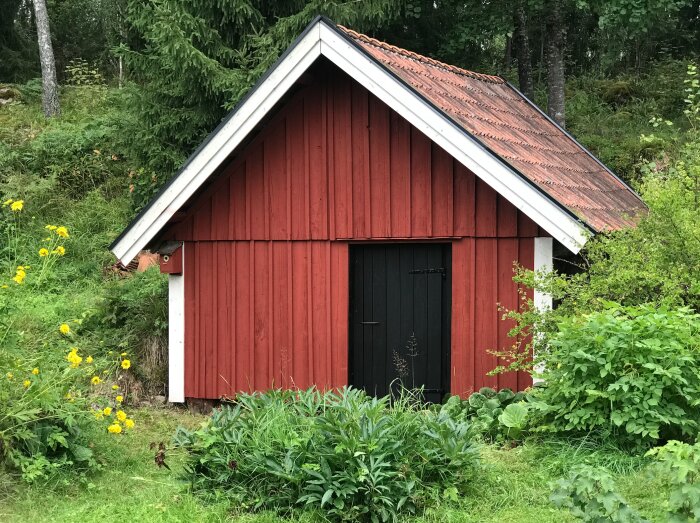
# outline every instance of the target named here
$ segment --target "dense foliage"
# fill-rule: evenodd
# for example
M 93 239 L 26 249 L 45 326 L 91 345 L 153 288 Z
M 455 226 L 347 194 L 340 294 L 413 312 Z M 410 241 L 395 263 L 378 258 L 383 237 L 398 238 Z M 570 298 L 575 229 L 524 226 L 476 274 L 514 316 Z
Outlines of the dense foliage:
M 106 423 L 105 429 L 114 434 L 133 428 L 135 424 L 121 408 L 123 394 L 108 398 L 109 390 L 104 385 L 106 381 L 118 382 L 120 371 L 130 368 L 131 364 L 126 352 L 117 355 L 79 346 L 83 340 L 76 335 L 81 323 L 81 319 L 67 319 L 61 324 L 43 321 L 36 329 L 40 335 L 37 350 L 32 350 L 22 326 L 23 304 L 40 290 L 59 271 L 66 255 L 71 254 L 71 230 L 63 225 L 46 224 L 41 232 L 44 239 L 36 239 L 29 245 L 24 245 L 22 232 L 27 228 L 24 217 L 32 205 L 24 200 L 6 199 L 0 208 L 0 224 L 5 236 L 0 281 L 0 410 L 0 468 L 17 469 L 28 482 L 53 476 L 60 469 L 82 469 L 98 466 L 85 433 L 97 423 Z M 35 256 L 26 256 L 27 246 Z M 116 382 L 111 391 L 120 390 Z M 7 268 L 13 277 L 6 276 Z M 29 264 L 25 260 L 37 258 Z
M 510 389 L 506 388 L 497 391 L 488 387 L 484 387 L 471 394 L 465 401 L 456 396 L 450 397 L 446 402 L 444 407 L 449 414 L 454 417 L 460 417 L 469 421 L 473 429 L 473 433 L 488 441 L 501 441 L 519 439 L 527 425 L 529 406 L 526 402 L 526 394 L 522 392 L 514 392 Z
M 210 420 L 201 429 L 191 432 L 181 429 L 175 437 L 176 444 L 188 450 L 187 478 L 195 490 L 209 496 L 225 494 L 236 504 L 253 509 L 266 508 L 286 512 L 296 507 L 323 509 L 330 519 L 344 521 L 396 521 L 399 513 L 410 513 L 445 494 L 456 496 L 474 477 L 477 465 L 476 451 L 470 440 L 470 423 L 452 415 L 449 407 L 431 411 L 416 410 L 411 399 L 405 397 L 392 403 L 387 399 L 370 398 L 360 391 L 349 389 L 324 394 L 312 389 L 305 391 L 272 391 L 262 394 L 238 395 L 234 405 L 226 405 L 214 412 Z
M 671 486 L 671 492 L 668 507 L 668 522 L 679 522 L 696 521 L 700 519 L 700 442 L 692 445 L 673 440 L 668 442 L 665 446 L 653 449 L 646 454 L 657 458 L 657 471 L 667 477 Z
M 615 438 L 628 444 L 643 445 L 673 438 L 689 438 L 698 432 L 700 417 L 698 398 L 700 394 L 700 316 L 687 309 L 657 308 L 651 305 L 624 308 L 611 303 L 605 310 L 576 317 L 568 317 L 558 324 L 558 331 L 550 338 L 546 358 L 546 366 L 542 374 L 546 384 L 536 396 L 544 405 L 536 403 L 545 415 L 541 429 L 562 432 L 598 432 L 611 431 Z
M 572 469 L 568 475 L 555 483 L 550 499 L 557 507 L 568 509 L 574 517 L 588 523 L 606 522 L 617 523 L 641 523 L 645 521 L 640 516 L 617 492 L 613 478 L 606 470 L 585 465 L 578 465 Z

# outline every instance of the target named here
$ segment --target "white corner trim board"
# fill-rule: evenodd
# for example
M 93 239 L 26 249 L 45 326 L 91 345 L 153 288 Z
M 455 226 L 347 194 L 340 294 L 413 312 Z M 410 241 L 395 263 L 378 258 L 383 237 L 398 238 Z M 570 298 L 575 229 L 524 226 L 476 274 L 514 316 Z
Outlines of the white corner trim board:
M 534 268 L 535 272 L 547 273 L 553 271 L 553 238 L 549 237 L 536 237 L 534 240 Z M 550 294 L 534 289 L 534 304 L 540 310 L 544 310 L 551 309 L 553 302 Z
M 320 18 L 287 53 L 233 113 L 229 119 L 190 160 L 169 186 L 131 226 L 113 247 L 113 252 L 122 263 L 127 263 L 156 236 L 172 216 L 216 170 L 312 64 L 323 55 L 385 103 L 509 201 L 571 251 L 577 253 L 589 238 L 585 226 L 518 174 L 410 88 L 352 43 L 335 27 Z
M 185 379 L 185 362 L 184 351 L 185 329 L 185 289 L 184 244 L 183 247 L 183 269 L 181 274 L 168 274 L 168 388 L 168 401 L 175 403 L 183 403 L 185 399 L 184 383 Z
M 534 271 L 538 273 L 547 273 L 553 271 L 553 238 L 549 237 L 536 237 L 534 240 Z M 535 289 L 533 299 L 535 307 L 539 310 L 543 311 L 551 309 L 553 305 L 553 300 L 551 295 L 542 291 Z M 545 369 L 540 365 L 535 367 L 536 374 L 540 373 Z M 533 383 L 535 384 L 544 382 L 541 378 L 534 378 Z M 535 339 L 533 344 L 535 348 L 539 340 Z

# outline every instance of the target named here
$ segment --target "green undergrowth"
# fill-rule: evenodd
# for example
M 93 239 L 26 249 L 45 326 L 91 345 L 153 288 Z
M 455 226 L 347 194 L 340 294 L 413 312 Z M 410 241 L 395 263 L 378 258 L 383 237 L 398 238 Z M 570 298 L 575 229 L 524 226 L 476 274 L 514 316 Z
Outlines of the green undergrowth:
M 133 412 L 138 429 L 130 434 L 116 438 L 102 432 L 92 434 L 92 442 L 104 457 L 104 465 L 101 471 L 82 478 L 67 475 L 58 477 L 48 484 L 24 485 L 7 476 L 0 477 L 0 520 L 8 522 L 68 522 L 137 521 L 152 522 L 199 521 L 206 522 L 229 521 L 244 523 L 301 522 L 315 523 L 327 521 L 320 513 L 298 512 L 285 519 L 268 512 L 250 513 L 222 501 L 204 501 L 188 492 L 176 478 L 184 462 L 184 456 L 176 451 L 166 451 L 166 462 L 172 471 L 154 465 L 154 450 L 148 448 L 152 442 L 167 441 L 178 425 L 195 429 L 205 419 L 180 409 L 141 408 Z M 549 523 L 575 521 L 567 512 L 555 508 L 549 501 L 550 483 L 560 478 L 578 464 L 606 467 L 614 477 L 621 495 L 650 521 L 664 522 L 668 490 L 661 477 L 647 468 L 648 462 L 640 457 L 631 457 L 608 445 L 600 445 L 591 440 L 568 440 L 528 441 L 514 448 L 486 445 L 480 448 L 482 467 L 467 491 L 457 499 L 443 499 L 440 504 L 416 516 L 400 520 L 417 523 L 459 522 L 474 523 Z

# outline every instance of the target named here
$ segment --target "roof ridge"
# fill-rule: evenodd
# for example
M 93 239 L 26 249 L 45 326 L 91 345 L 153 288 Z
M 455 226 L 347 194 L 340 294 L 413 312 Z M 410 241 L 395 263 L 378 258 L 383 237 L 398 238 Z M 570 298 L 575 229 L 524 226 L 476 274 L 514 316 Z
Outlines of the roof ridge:
M 339 24 L 336 26 L 351 37 L 362 41 L 370 45 L 392 52 L 396 53 L 426 64 L 442 68 L 454 73 L 458 74 L 489 83 L 500 84 L 506 84 L 505 80 L 499 76 L 483 74 L 465 69 L 449 64 L 440 61 L 387 43 L 355 31 Z

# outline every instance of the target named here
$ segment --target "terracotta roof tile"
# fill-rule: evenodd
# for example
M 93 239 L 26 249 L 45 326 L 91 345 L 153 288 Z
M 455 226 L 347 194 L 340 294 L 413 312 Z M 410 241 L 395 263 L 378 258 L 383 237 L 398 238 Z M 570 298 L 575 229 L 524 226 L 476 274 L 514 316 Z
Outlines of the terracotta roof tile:
M 646 211 L 646 206 L 633 191 L 600 163 L 586 150 L 549 119 L 502 78 L 473 72 L 414 53 L 338 26 L 366 52 L 447 115 L 456 123 L 545 192 L 597 231 L 617 229 L 635 224 L 635 217 Z

